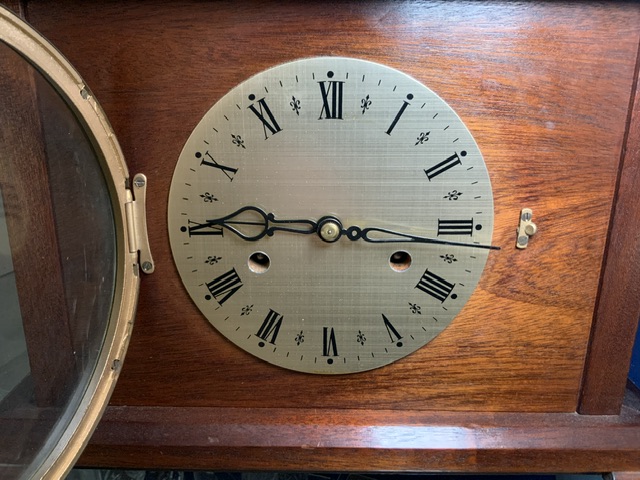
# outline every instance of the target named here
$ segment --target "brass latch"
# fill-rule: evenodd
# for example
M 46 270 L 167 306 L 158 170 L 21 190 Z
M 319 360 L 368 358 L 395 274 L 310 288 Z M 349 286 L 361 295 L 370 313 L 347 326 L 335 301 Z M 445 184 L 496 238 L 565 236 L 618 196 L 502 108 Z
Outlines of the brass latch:
M 517 232 L 516 248 L 523 249 L 527 247 L 529 240 L 529 238 L 535 234 L 537 230 L 537 226 L 531 221 L 533 215 L 531 209 L 525 208 L 520 211 L 520 219 L 519 224 Z

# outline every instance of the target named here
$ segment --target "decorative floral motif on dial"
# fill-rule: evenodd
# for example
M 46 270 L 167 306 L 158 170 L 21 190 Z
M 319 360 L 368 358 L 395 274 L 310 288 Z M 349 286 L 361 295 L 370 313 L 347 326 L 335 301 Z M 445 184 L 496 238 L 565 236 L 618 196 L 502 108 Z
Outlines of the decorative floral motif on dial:
M 290 102 L 290 106 L 291 106 L 293 111 L 299 116 L 300 114 L 301 104 L 300 100 L 295 98 L 295 96 L 292 96 L 292 101 Z
M 238 147 L 240 147 L 244 149 L 246 149 L 246 146 L 244 145 L 244 141 L 240 135 L 237 135 L 231 134 L 232 138 L 232 143 Z
M 361 101 L 362 114 L 366 114 L 365 113 L 371 106 L 372 102 L 369 95 L 365 95 L 367 96 L 361 100 Z
M 429 136 L 431 132 L 430 131 L 428 132 L 422 132 L 417 138 L 415 145 L 420 145 L 429 140 Z
M 210 265 L 213 265 L 218 263 L 222 258 L 223 257 L 213 256 L 208 256 L 204 263 L 206 263 Z
M 218 201 L 218 199 L 208 192 L 204 192 L 206 193 L 200 195 L 201 199 L 202 197 L 205 203 L 211 203 L 215 201 Z
M 443 197 L 445 199 L 456 201 L 459 199 L 459 198 L 463 193 L 456 190 L 453 190 Z

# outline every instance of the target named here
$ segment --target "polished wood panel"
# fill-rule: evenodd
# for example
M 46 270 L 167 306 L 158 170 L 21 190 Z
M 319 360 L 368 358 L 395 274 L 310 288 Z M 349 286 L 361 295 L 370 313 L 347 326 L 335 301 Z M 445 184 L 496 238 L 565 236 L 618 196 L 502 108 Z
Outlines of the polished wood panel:
M 630 105 L 630 119 L 623 154 L 623 163 L 614 207 L 599 301 L 596 310 L 587 360 L 579 412 L 586 414 L 617 414 L 622 402 L 625 382 L 628 374 L 626 369 L 618 366 L 630 364 L 633 344 L 629 339 L 635 339 L 640 315 L 640 262 L 637 257 L 640 250 L 640 236 L 637 229 L 640 222 L 640 99 L 638 71 L 640 60 L 637 65 L 635 89 L 632 93 Z
M 267 414 L 263 409 L 238 409 L 147 407 L 110 407 L 81 460 L 84 465 L 136 467 L 251 470 L 265 469 L 309 471 L 338 471 L 342 472 L 399 470 L 406 471 L 493 472 L 595 472 L 625 469 L 631 470 L 640 468 L 640 417 L 636 410 L 624 409 L 621 416 L 582 416 L 575 414 L 457 413 L 445 412 L 334 410 L 274 409 Z
M 52 5 L 38 2 L 29 6 L 28 18 L 74 62 L 102 103 L 118 135 L 131 170 L 145 172 L 149 178 L 149 220 L 152 248 L 158 264 L 154 275 L 144 279 L 137 324 L 124 370 L 113 398 L 113 404 L 254 407 L 352 407 L 514 411 L 572 411 L 576 409 L 624 133 L 639 36 L 639 9 L 624 5 L 575 7 L 551 4 L 504 4 L 467 6 L 410 2 L 398 6 L 383 2 L 190 4 L 108 3 L 90 11 L 70 3 Z M 496 210 L 495 242 L 504 250 L 491 256 L 478 290 L 455 323 L 426 348 L 392 366 L 356 376 L 325 378 L 287 372 L 260 362 L 230 344 L 209 326 L 187 297 L 172 262 L 166 232 L 166 208 L 168 189 L 176 159 L 191 129 L 213 102 L 245 77 L 274 64 L 304 56 L 324 54 L 358 56 L 398 67 L 429 85 L 457 110 L 475 135 L 483 151 L 493 184 Z M 531 207 L 540 231 L 526 251 L 514 250 L 514 232 L 520 208 Z M 278 18 L 277 28 L 265 19 Z
M 29 3 L 28 18 L 75 64 L 105 108 L 123 148 L 131 171 L 142 171 L 150 178 L 148 220 L 157 273 L 143 279 L 139 310 L 127 360 L 106 417 L 81 461 L 86 465 L 105 465 L 233 469 L 539 471 L 640 470 L 638 417 L 629 409 L 614 417 L 576 415 L 588 356 L 587 377 L 607 363 L 616 375 L 584 387 L 582 399 L 606 399 L 588 413 L 605 414 L 622 399 L 624 360 L 633 338 L 611 338 L 620 323 L 629 332 L 635 311 L 604 311 L 617 300 L 615 280 L 620 264 L 612 261 L 621 229 L 637 229 L 636 217 L 611 217 L 613 207 L 631 208 L 629 192 L 616 204 L 615 192 L 628 189 L 618 175 L 628 175 L 629 162 L 623 152 L 637 148 L 637 139 L 627 127 L 640 43 L 640 6 L 634 3 L 476 2 L 159 2 L 131 3 L 111 1 L 90 10 L 78 3 L 40 2 Z M 441 95 L 465 120 L 483 151 L 494 189 L 496 220 L 493 243 L 504 247 L 491 255 L 479 287 L 455 323 L 427 347 L 392 366 L 359 375 L 323 378 L 283 371 L 246 355 L 215 332 L 191 303 L 172 263 L 166 231 L 166 204 L 172 172 L 185 139 L 209 107 L 237 83 L 271 65 L 311 55 L 355 56 L 384 63 L 409 73 Z M 518 213 L 522 207 L 532 208 L 539 231 L 524 252 L 514 249 Z M 632 256 L 627 262 L 624 290 L 636 302 L 632 286 L 640 260 Z M 614 364 L 607 362 L 605 344 L 621 351 Z

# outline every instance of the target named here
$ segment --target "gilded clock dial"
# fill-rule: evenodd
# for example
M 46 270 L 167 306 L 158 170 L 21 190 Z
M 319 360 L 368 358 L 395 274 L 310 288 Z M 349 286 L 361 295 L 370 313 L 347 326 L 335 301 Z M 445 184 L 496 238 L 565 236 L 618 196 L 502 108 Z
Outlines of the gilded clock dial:
M 218 331 L 242 349 L 270 363 L 293 370 L 323 374 L 354 373 L 380 367 L 400 359 L 422 347 L 449 325 L 470 297 L 479 280 L 491 247 L 493 204 L 491 186 L 483 158 L 470 132 L 451 108 L 429 88 L 397 70 L 375 63 L 349 58 L 321 57 L 294 61 L 264 71 L 238 85 L 209 110 L 191 134 L 178 160 L 170 190 L 168 226 L 173 256 L 185 288 L 201 312 Z

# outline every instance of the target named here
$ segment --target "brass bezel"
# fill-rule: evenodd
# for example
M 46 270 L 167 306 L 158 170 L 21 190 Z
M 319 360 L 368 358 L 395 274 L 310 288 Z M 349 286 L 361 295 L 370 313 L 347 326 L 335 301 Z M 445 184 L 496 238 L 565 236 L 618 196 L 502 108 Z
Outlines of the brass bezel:
M 104 411 L 117 380 L 127 348 L 132 329 L 139 288 L 139 269 L 137 253 L 129 241 L 125 209 L 125 204 L 131 201 L 131 193 L 128 189 L 129 176 L 120 147 L 103 111 L 76 70 L 47 40 L 26 23 L 4 7 L 0 7 L 0 39 L 31 63 L 52 85 L 67 102 L 82 123 L 100 161 L 111 195 L 116 227 L 116 285 L 113 305 L 103 345 L 96 366 L 77 409 L 56 445 L 44 444 L 51 449 L 39 466 L 26 470 L 34 478 L 64 478 L 75 462 L 88 441 Z

